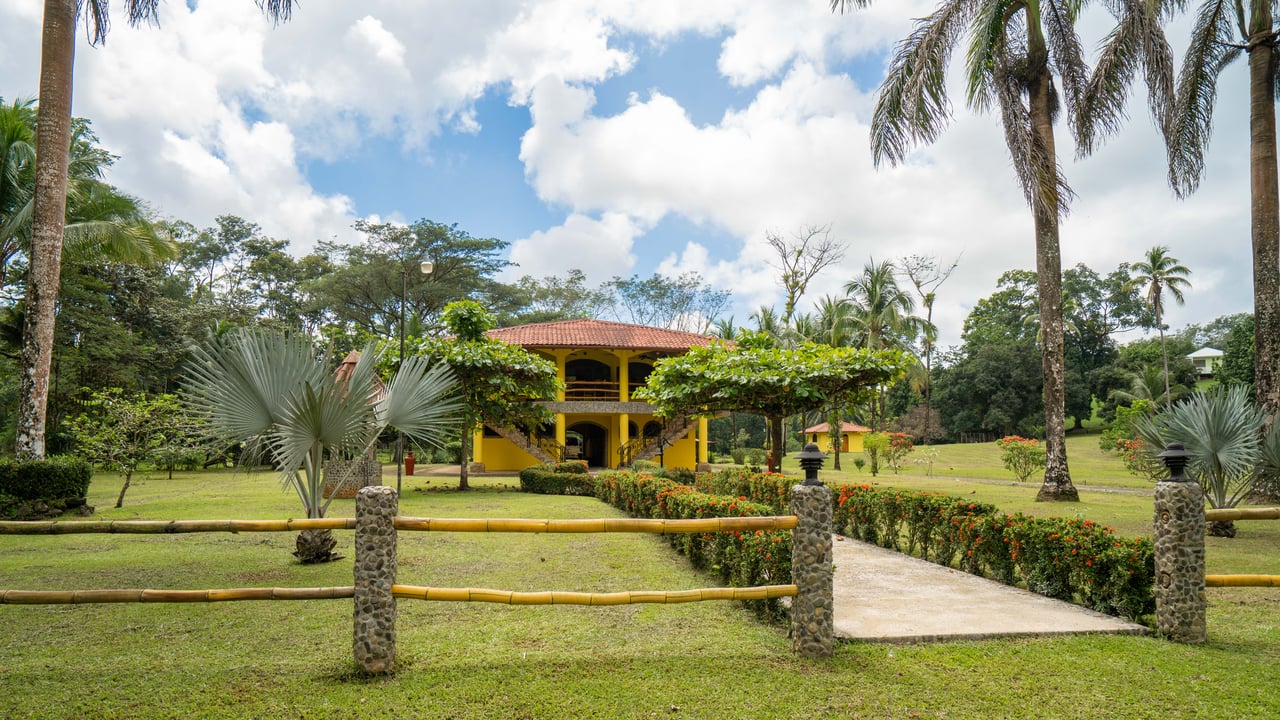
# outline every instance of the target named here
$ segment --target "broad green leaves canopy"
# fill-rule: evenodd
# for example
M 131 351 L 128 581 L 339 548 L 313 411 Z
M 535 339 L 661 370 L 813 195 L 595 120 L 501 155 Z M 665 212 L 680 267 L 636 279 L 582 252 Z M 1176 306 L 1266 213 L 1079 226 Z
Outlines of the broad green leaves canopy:
M 906 373 L 909 363 L 900 351 L 874 351 L 856 348 L 837 348 L 807 342 L 795 348 L 733 347 L 717 343 L 709 347 L 695 348 L 683 355 L 658 361 L 648 379 L 648 386 L 637 391 L 635 397 L 653 404 L 658 414 L 667 417 L 682 413 L 697 413 L 731 410 L 778 417 L 819 409 L 840 398 L 848 399 L 862 391 L 895 381 Z

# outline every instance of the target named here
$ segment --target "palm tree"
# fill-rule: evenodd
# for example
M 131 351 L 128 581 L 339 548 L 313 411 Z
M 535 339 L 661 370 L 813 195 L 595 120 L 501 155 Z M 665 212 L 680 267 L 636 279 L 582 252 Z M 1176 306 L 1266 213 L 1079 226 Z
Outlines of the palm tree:
M 9 228 L 18 224 L 18 217 L 22 211 L 30 206 L 31 187 L 34 179 L 34 168 L 36 155 L 34 142 L 36 113 L 34 99 L 18 100 L 6 106 L 0 98 L 0 267 L 5 267 L 16 251 L 15 232 Z
M 857 339 L 851 304 L 848 299 L 828 295 L 820 299 L 817 308 L 817 316 L 814 322 L 818 331 L 813 341 L 833 347 L 844 347 L 854 345 Z M 844 402 L 838 402 L 826 408 L 820 414 L 828 424 L 830 442 L 832 449 L 834 470 L 841 470 L 841 436 L 846 406 Z
M 69 152 L 72 130 L 71 107 L 75 41 L 80 7 L 86 8 L 89 39 L 94 45 L 105 41 L 109 26 L 109 0 L 44 0 L 37 128 L 37 147 L 57 149 L 52 152 L 40 152 L 36 159 L 30 254 L 26 299 L 27 311 L 24 326 L 16 436 L 16 454 L 23 459 L 42 459 L 45 454 L 45 427 L 57 297 L 60 283 L 61 259 L 66 206 Z M 130 24 L 157 23 L 159 0 L 126 0 L 125 7 Z M 287 20 L 291 12 L 294 0 L 256 0 L 273 21 Z
M 1201 0 L 1178 80 L 1172 120 L 1167 135 L 1170 185 L 1181 198 L 1197 190 L 1204 168 L 1204 152 L 1211 134 L 1218 79 L 1225 68 L 1244 54 L 1248 54 L 1250 122 L 1250 199 L 1255 328 L 1255 399 L 1269 419 L 1280 410 L 1280 187 L 1277 180 L 1276 85 L 1280 75 L 1275 46 L 1277 30 L 1273 2 L 1260 0 Z
M 385 389 L 375 372 L 381 353 L 372 342 L 361 354 L 350 373 L 337 374 L 327 354 L 317 354 L 309 338 L 258 329 L 243 329 L 197 348 L 185 382 L 186 402 L 217 433 L 233 441 L 245 440 L 256 456 L 268 455 L 278 470 L 283 484 L 296 490 L 308 518 L 322 518 L 345 477 L 335 478 L 329 498 L 324 496 L 326 458 L 361 457 L 371 451 L 384 428 L 395 427 L 416 442 L 441 445 L 460 406 L 451 396 L 455 382 L 445 365 L 430 367 L 421 357 L 408 357 Z M 335 559 L 335 543 L 329 531 L 305 531 L 298 536 L 295 554 L 304 564 Z
M 946 86 L 947 66 L 953 51 L 967 34 L 966 66 L 968 105 L 979 112 L 999 108 L 1011 158 L 1034 219 L 1042 339 L 1041 343 L 1047 461 L 1038 500 L 1078 500 L 1069 472 L 1065 442 L 1065 376 L 1059 223 L 1073 193 L 1058 170 L 1052 121 L 1063 104 L 1078 136 L 1088 75 L 1074 21 L 1080 3 L 1075 0 L 943 0 L 932 14 L 918 22 L 913 32 L 899 45 L 881 87 L 872 120 L 871 143 L 875 163 L 901 164 L 915 144 L 937 140 L 951 115 Z M 831 0 L 832 10 L 868 6 L 872 0 Z M 1064 91 L 1061 99 L 1053 83 L 1056 71 Z
M 915 308 L 915 300 L 898 285 L 896 265 L 891 261 L 877 262 L 872 258 L 864 267 L 862 274 L 845 284 L 844 289 L 849 298 L 849 316 L 859 338 L 858 344 L 869 349 L 906 348 L 923 329 L 923 321 L 913 315 Z
M 1169 405 L 1181 398 L 1188 390 L 1183 384 L 1177 384 L 1170 386 L 1167 372 L 1156 366 L 1151 365 L 1143 368 L 1132 376 L 1129 390 L 1112 390 L 1109 396 L 1117 400 L 1131 404 L 1137 401 L 1148 401 L 1153 408 L 1161 408 Z M 1164 388 L 1162 393 L 1161 388 L 1162 383 Z
M 1179 263 L 1177 259 L 1168 254 L 1168 246 L 1154 246 L 1148 250 L 1143 260 L 1133 264 L 1132 269 L 1136 274 L 1133 281 L 1138 285 L 1145 286 L 1147 305 L 1153 311 L 1156 325 L 1160 335 L 1163 363 L 1165 391 L 1165 398 L 1170 397 L 1170 386 L 1167 351 L 1163 325 L 1164 294 L 1166 290 L 1179 306 L 1185 303 L 1183 289 L 1191 286 L 1186 277 L 1191 273 L 1189 269 Z

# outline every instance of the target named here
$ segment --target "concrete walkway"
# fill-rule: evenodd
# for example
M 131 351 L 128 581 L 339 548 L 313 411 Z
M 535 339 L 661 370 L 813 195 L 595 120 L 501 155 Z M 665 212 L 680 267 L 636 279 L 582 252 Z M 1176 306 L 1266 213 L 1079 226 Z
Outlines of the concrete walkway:
M 1146 627 L 892 551 L 837 535 L 834 544 L 834 626 L 837 639 L 879 642 L 910 642 L 1021 636 L 1045 636 L 1082 633 L 1143 634 L 1149 631 Z

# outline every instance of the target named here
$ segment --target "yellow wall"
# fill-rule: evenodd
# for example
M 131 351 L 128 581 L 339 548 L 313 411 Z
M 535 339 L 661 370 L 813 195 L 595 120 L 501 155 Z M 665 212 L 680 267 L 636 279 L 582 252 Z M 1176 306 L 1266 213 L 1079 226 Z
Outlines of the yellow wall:
M 864 449 L 863 442 L 863 438 L 866 433 L 860 432 L 842 433 L 847 442 L 847 448 L 842 446 L 841 452 L 862 452 Z M 818 444 L 820 451 L 826 453 L 832 453 L 832 447 L 829 433 L 824 432 L 822 433 L 809 433 L 807 442 Z
M 541 463 L 534 457 L 502 437 L 486 437 L 481 440 L 480 455 L 487 471 L 518 471 Z

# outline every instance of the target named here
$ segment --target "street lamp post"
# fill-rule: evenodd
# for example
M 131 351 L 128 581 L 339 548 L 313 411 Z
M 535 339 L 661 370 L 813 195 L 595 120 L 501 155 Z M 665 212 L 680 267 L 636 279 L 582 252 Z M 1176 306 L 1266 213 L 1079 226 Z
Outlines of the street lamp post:
M 405 266 L 402 276 L 402 291 L 400 297 L 399 330 L 399 353 L 397 367 L 397 374 L 403 363 L 405 345 L 405 310 L 407 290 L 407 279 L 409 272 L 409 268 Z M 398 429 L 396 456 L 397 482 L 396 486 L 397 496 L 401 496 L 404 452 L 404 435 L 403 430 Z M 434 267 L 431 261 L 422 261 L 419 266 L 420 271 L 424 276 L 430 274 Z

